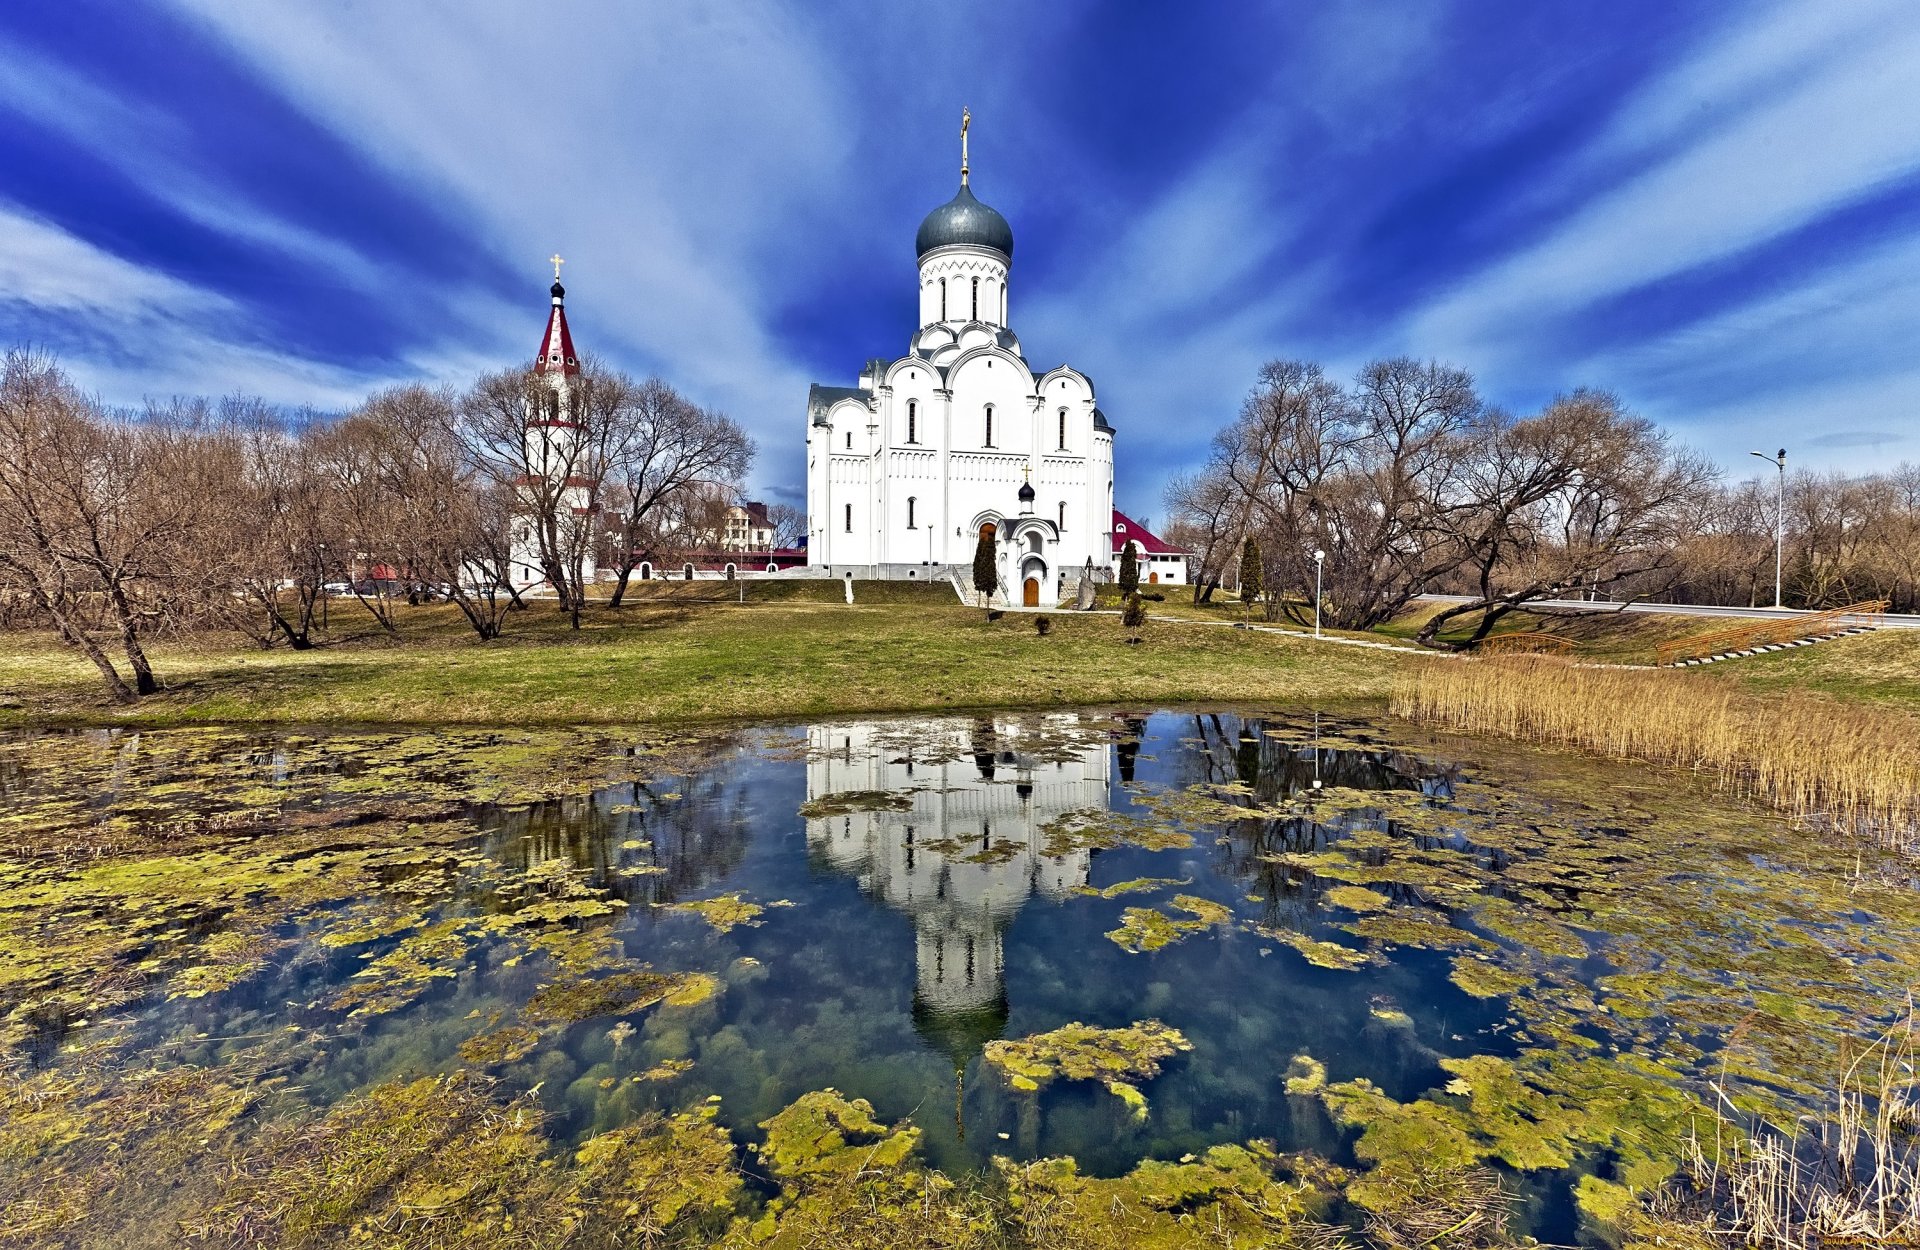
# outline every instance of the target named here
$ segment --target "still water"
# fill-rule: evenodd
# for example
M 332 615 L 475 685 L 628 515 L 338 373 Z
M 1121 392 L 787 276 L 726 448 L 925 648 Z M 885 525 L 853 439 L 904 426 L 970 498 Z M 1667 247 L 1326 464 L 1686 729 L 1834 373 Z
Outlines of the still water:
M 1506 1127 L 1484 1130 L 1533 1232 L 1571 1239 L 1577 1176 L 1610 1176 L 1643 1141 L 1613 1124 L 1558 1128 L 1540 1108 L 1583 1101 L 1559 1061 L 1632 1063 L 1633 1079 L 1685 1089 L 1716 1063 L 1779 1098 L 1814 1097 L 1826 1047 L 1892 1013 L 1907 940 L 1883 932 L 1900 885 L 1839 890 L 1845 857 L 1748 813 L 1636 771 L 1502 755 L 1353 717 L 1173 712 L 1072 714 L 777 726 L 672 742 L 473 733 L 263 735 L 221 730 L 18 736 L 0 743 L 0 792 L 15 839 L 83 843 L 85 831 L 152 855 L 183 839 L 148 900 L 120 899 L 72 847 L 6 871 L 6 940 L 32 953 L 0 986 L 15 1048 L 46 1068 L 87 1038 L 110 1035 L 127 1063 L 230 1063 L 270 1046 L 276 1071 L 321 1106 L 383 1081 L 478 1066 L 537 1096 L 566 1142 L 717 1096 L 720 1122 L 742 1142 L 803 1093 L 831 1087 L 922 1128 L 926 1160 L 949 1173 L 983 1169 L 991 1159 L 1070 1155 L 1095 1176 L 1257 1138 L 1352 1165 L 1356 1135 L 1299 1076 L 1302 1056 L 1394 1103 L 1468 1096 L 1453 1061 L 1484 1056 L 1535 1082 L 1525 1124 L 1551 1138 L 1543 1167 Z M 1095 1081 L 1060 1080 L 1022 1093 L 982 1057 L 988 1045 L 1080 1023 L 1112 1029 L 1151 1019 L 1176 1029 L 1191 1045 L 1142 1082 L 1143 1115 Z M 679 999 L 550 1010 L 542 988 L 637 968 L 701 976 Z M 62 957 L 141 969 L 138 983 L 88 981 Z M 61 936 L 85 916 L 99 953 Z

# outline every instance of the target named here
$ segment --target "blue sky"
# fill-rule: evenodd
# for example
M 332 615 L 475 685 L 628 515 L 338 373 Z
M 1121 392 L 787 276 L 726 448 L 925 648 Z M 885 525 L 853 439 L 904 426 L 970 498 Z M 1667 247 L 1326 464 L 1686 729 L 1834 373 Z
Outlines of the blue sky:
M 921 216 L 955 189 L 959 107 L 973 108 L 975 190 L 1014 224 L 1011 321 L 1036 366 L 1069 362 L 1090 373 L 1117 428 L 1121 506 L 1158 517 L 1166 475 L 1197 461 L 1266 358 L 1316 358 L 1341 374 L 1380 354 L 1430 355 L 1470 369 L 1493 400 L 1522 411 L 1576 385 L 1605 386 L 1740 474 L 1747 449 L 1786 446 L 1795 464 L 1860 470 L 1920 457 L 1920 3 L 1480 0 L 1319 4 L 710 4 L 344 0 L 19 3 L 0 6 L 0 341 L 44 345 L 107 400 L 240 391 L 332 411 L 393 380 L 460 381 L 534 354 L 552 251 L 563 254 L 576 342 L 736 415 L 759 439 L 758 493 L 796 497 L 807 383 L 850 384 L 863 359 L 901 354 L 915 318 L 912 237 Z

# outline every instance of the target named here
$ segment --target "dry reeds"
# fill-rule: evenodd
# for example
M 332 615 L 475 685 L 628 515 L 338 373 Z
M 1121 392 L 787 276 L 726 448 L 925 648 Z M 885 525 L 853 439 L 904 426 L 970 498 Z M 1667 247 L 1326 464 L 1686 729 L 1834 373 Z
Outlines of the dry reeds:
M 1793 693 L 1760 699 L 1687 674 L 1580 666 L 1550 657 L 1516 656 L 1420 665 L 1401 680 L 1392 697 L 1391 710 L 1416 721 L 1587 750 L 1710 774 L 1729 791 L 1770 804 L 1797 820 L 1863 835 L 1898 850 L 1920 847 L 1920 723 L 1906 713 Z
M 1841 1075 L 1836 1099 L 1827 1115 L 1803 1117 L 1790 1128 L 1763 1122 L 1748 1127 L 1722 1088 L 1719 1092 L 1719 1129 L 1712 1144 L 1692 1141 L 1687 1168 L 1694 1190 L 1690 1223 L 1729 1245 L 1807 1250 L 1836 1245 L 1920 1245 L 1920 1122 L 1916 1122 L 1916 1023 L 1909 1006 L 1909 1015 L 1861 1053 Z

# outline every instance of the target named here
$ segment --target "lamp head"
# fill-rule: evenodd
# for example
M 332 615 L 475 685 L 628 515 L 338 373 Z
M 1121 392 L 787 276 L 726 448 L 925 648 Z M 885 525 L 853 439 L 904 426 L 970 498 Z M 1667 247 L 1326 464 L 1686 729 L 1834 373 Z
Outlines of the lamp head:
M 1317 549 L 1312 553 L 1317 563 L 1324 561 L 1327 553 L 1321 549 Z

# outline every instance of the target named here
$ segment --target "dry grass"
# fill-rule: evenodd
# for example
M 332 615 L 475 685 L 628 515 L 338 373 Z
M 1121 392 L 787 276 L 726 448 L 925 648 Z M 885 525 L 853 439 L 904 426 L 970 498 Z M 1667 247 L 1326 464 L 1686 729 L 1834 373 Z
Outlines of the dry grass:
M 1920 720 L 1903 712 L 1794 692 L 1761 699 L 1693 674 L 1591 668 L 1548 657 L 1506 657 L 1418 665 L 1403 678 L 1392 695 L 1391 710 L 1412 719 L 1474 732 L 1573 747 L 1711 774 L 1729 791 L 1765 802 L 1798 820 L 1869 836 L 1886 845 L 1909 850 L 1920 844 Z
M 1831 1113 L 1784 1126 L 1763 1122 L 1749 1126 L 1722 1091 L 1720 1127 L 1712 1143 L 1693 1142 L 1688 1172 L 1695 1192 L 1678 1200 L 1684 1218 L 1725 1245 L 1790 1250 L 1815 1250 L 1836 1245 L 1920 1245 L 1920 1104 L 1916 1104 L 1920 1033 L 1910 1015 L 1853 1060 L 1842 1074 Z

